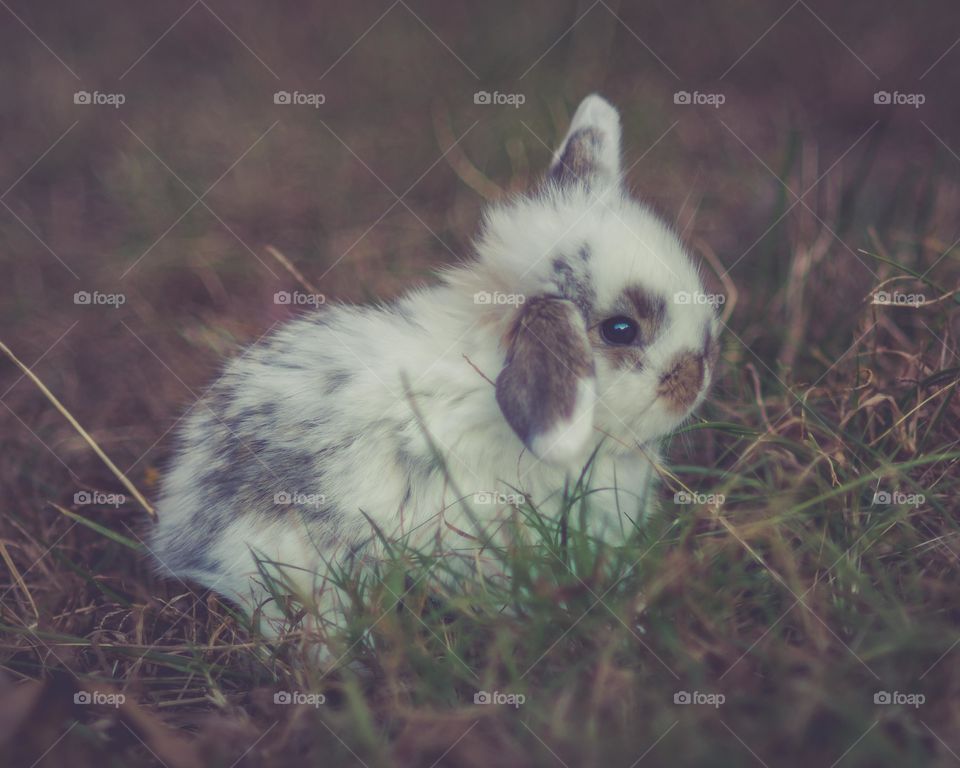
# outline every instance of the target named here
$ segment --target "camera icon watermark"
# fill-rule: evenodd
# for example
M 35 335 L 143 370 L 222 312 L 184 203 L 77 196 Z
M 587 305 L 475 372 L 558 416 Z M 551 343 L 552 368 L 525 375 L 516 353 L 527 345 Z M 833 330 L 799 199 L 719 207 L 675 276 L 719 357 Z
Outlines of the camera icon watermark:
M 474 494 L 473 500 L 475 504 L 482 505 L 498 505 L 519 507 L 526 503 L 526 498 L 524 494 L 513 493 L 507 494 L 494 491 L 490 492 L 482 491 Z
M 324 294 L 317 294 L 305 293 L 298 291 L 277 291 L 274 295 L 274 303 L 278 305 L 303 306 L 312 306 L 317 307 L 326 304 L 326 298 Z
M 81 90 L 73 93 L 73 104 L 78 105 L 111 106 L 117 109 L 125 103 L 126 99 L 125 95 L 121 93 L 104 93 L 97 91 L 92 92 Z
M 74 494 L 73 500 L 76 506 L 96 505 L 105 506 L 112 506 L 116 508 L 126 503 L 127 499 L 124 493 L 104 493 L 97 491 L 79 491 Z
M 296 492 L 280 491 L 274 494 L 274 504 L 282 506 L 306 506 L 318 507 L 326 504 L 326 495 L 317 493 L 304 493 Z
M 326 703 L 326 698 L 324 694 L 320 693 L 307 693 L 296 691 L 279 691 L 274 693 L 273 698 L 274 705 L 299 705 L 312 706 L 316 708 Z
M 720 693 L 705 693 L 697 691 L 690 692 L 686 691 L 676 691 L 673 696 L 673 702 L 677 705 L 699 705 L 712 706 L 717 709 L 724 704 L 726 699 L 724 694 Z
M 680 505 L 689 505 L 693 504 L 719 507 L 725 503 L 725 494 L 705 494 L 692 491 L 679 491 L 674 494 L 674 503 Z
M 78 291 L 74 293 L 73 300 L 74 304 L 80 306 L 110 306 L 117 308 L 126 303 L 126 295 L 121 293 L 107 294 L 96 291 L 91 292 L 87 291 Z
M 673 300 L 675 304 L 682 305 L 710 305 L 716 307 L 722 306 L 725 302 L 726 298 L 724 294 L 711 294 L 699 292 L 678 291 L 673 296 Z
M 473 100 L 475 105 L 506 105 L 518 108 L 524 104 L 526 100 L 526 96 L 521 93 L 501 93 L 497 91 L 492 92 L 484 91 L 478 91 L 474 93 Z
M 290 92 L 283 90 L 273 93 L 273 103 L 277 105 L 310 106 L 317 109 L 326 102 L 326 96 L 322 93 L 303 93 L 299 91 Z
M 917 508 L 924 504 L 926 500 L 924 494 L 906 494 L 899 491 L 878 491 L 874 493 L 872 505 L 888 506 L 893 505 L 911 506 Z
M 514 294 L 510 293 L 493 292 L 485 291 L 479 291 L 474 294 L 474 303 L 478 305 L 500 305 L 517 306 L 522 305 L 525 301 L 525 295 L 518 293 Z
M 916 693 L 905 693 L 897 691 L 892 692 L 884 691 L 878 691 L 874 693 L 873 700 L 874 704 L 879 705 L 898 705 L 913 706 L 915 709 L 924 704 L 926 699 L 924 694 Z
M 72 702 L 76 705 L 86 706 L 90 705 L 103 706 L 110 706 L 118 708 L 125 703 L 126 699 L 125 695 L 121 693 L 107 693 L 95 690 L 93 691 L 79 691 L 74 693 Z
M 490 692 L 484 691 L 479 691 L 474 694 L 473 700 L 475 705 L 508 705 L 517 708 L 525 703 L 526 699 L 525 695 L 521 694 L 506 693 L 497 691 Z
M 874 93 L 873 102 L 878 105 L 906 105 L 918 108 L 925 103 L 926 99 L 925 95 L 921 93 L 902 93 L 898 91 L 890 92 L 881 90 Z
M 876 305 L 918 307 L 923 306 L 926 302 L 926 298 L 925 294 L 910 294 L 897 291 L 888 292 L 886 291 L 878 291 L 873 294 L 871 303 Z
M 700 105 L 711 106 L 717 109 L 725 103 L 727 97 L 722 93 L 703 93 L 698 91 L 690 92 L 682 90 L 674 93 L 673 98 L 674 104 L 679 105 Z

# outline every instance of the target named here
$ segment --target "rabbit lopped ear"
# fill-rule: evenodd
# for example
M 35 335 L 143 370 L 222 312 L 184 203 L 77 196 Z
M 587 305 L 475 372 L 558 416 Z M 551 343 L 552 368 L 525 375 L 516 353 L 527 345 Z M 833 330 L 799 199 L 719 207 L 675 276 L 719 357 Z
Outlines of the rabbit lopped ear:
M 507 336 L 506 364 L 496 380 L 496 400 L 507 421 L 528 448 L 539 458 L 554 464 L 568 466 L 583 458 L 593 431 L 593 413 L 596 399 L 594 361 L 583 319 L 573 303 L 559 298 L 543 296 L 527 300 L 519 311 Z
M 598 186 L 608 186 L 618 183 L 621 172 L 620 156 L 621 142 L 621 131 L 619 115 L 616 109 L 599 95 L 593 94 L 583 100 L 576 111 L 566 137 L 555 154 L 547 177 L 562 186 L 579 182 L 591 187 Z

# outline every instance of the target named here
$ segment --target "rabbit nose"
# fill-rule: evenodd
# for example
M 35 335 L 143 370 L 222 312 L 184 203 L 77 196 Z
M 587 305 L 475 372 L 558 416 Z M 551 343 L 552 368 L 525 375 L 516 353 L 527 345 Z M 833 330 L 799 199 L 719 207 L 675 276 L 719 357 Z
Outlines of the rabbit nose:
M 703 356 L 695 352 L 689 351 L 680 354 L 673 359 L 667 367 L 667 372 L 661 376 L 657 394 L 666 400 L 668 408 L 676 412 L 686 411 L 695 401 L 702 388 L 705 372 Z

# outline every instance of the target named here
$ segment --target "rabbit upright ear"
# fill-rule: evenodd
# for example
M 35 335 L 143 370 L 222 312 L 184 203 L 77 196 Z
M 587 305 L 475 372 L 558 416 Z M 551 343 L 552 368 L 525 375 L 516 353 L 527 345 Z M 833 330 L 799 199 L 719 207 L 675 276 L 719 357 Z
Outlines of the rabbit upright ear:
M 599 95 L 593 94 L 583 100 L 576 111 L 565 139 L 555 154 L 549 172 L 549 177 L 561 186 L 572 183 L 579 182 L 591 187 L 612 185 L 619 181 L 621 170 L 620 156 L 621 146 L 621 131 L 619 115 L 616 109 Z
M 539 458 L 554 464 L 569 466 L 585 456 L 593 430 L 593 415 L 596 399 L 594 362 L 583 317 L 572 302 L 554 297 L 539 297 L 528 300 L 521 308 L 508 334 L 506 364 L 496 380 L 496 400 L 507 421 L 528 448 Z

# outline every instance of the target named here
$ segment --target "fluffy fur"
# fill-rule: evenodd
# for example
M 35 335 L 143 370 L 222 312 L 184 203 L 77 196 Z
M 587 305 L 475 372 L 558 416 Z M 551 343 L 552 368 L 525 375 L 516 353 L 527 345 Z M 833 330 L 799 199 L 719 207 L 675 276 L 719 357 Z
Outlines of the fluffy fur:
M 714 370 L 717 321 L 708 303 L 677 303 L 677 294 L 701 295 L 701 281 L 672 230 L 626 194 L 620 179 L 620 123 L 615 108 L 596 95 L 582 102 L 542 186 L 531 195 L 500 204 L 487 212 L 474 263 L 444 271 L 438 283 L 380 307 L 330 306 L 295 320 L 234 360 L 182 424 L 179 447 L 166 478 L 152 548 L 162 566 L 252 608 L 269 601 L 256 557 L 274 564 L 292 591 L 324 592 L 325 564 L 354 556 L 373 557 L 381 550 L 369 520 L 386 536 L 419 545 L 440 540 L 451 552 L 477 548 L 462 532 L 475 532 L 478 521 L 489 534 L 512 509 L 506 495 L 520 493 L 548 515 L 593 452 L 591 529 L 613 542 L 630 532 L 648 510 L 657 440 L 672 430 L 701 402 Z M 602 321 L 613 316 L 633 317 L 640 330 L 634 343 L 615 347 L 603 340 Z

